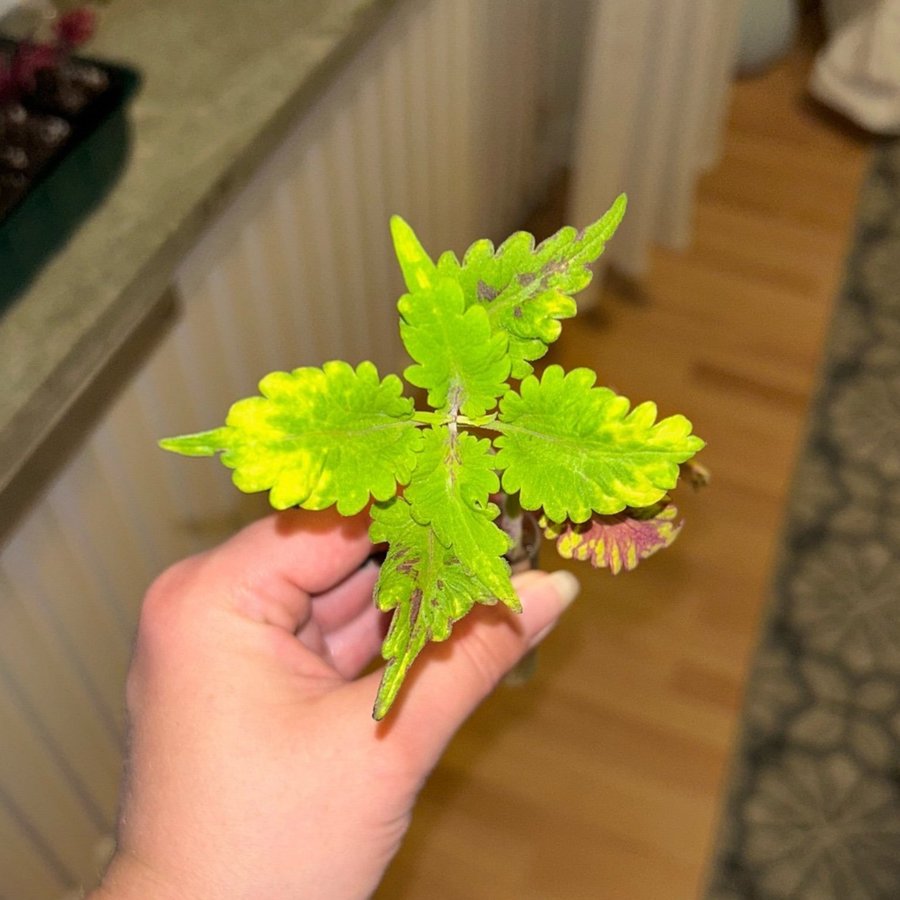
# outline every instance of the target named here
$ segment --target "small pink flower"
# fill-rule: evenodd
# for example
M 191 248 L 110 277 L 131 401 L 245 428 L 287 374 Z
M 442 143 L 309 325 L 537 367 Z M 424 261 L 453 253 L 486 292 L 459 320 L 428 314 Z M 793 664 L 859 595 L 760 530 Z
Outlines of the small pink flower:
M 94 11 L 87 7 L 79 7 L 59 16 L 55 24 L 55 31 L 57 39 L 62 45 L 69 47 L 79 47 L 91 38 L 96 28 L 96 16 Z

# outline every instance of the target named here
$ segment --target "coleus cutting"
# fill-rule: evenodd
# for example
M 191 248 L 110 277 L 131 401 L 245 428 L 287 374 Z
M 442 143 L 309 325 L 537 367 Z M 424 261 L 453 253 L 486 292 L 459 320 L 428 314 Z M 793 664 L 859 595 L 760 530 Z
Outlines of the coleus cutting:
M 513 541 L 497 523 L 499 491 L 518 509 L 538 512 L 548 537 L 555 538 L 562 554 L 620 571 L 672 542 L 678 531 L 677 514 L 667 495 L 679 479 L 679 469 L 704 445 L 682 414 L 659 420 L 652 401 L 635 406 L 606 387 L 597 387 L 594 371 L 549 365 L 538 378 L 532 365 L 560 335 L 561 321 L 577 314 L 573 295 L 590 282 L 590 268 L 621 221 L 627 203 L 623 194 L 600 220 L 580 232 L 568 226 L 536 247 L 531 234 L 516 232 L 497 249 L 486 239 L 472 244 L 461 261 L 450 251 L 433 262 L 406 221 L 393 216 L 390 230 L 407 289 L 398 302 L 401 338 L 413 362 L 403 373 L 407 382 L 427 392 L 428 409 L 417 409 L 396 374 L 381 378 L 374 364 L 337 361 L 264 376 L 259 395 L 234 403 L 222 428 L 160 441 L 163 448 L 191 456 L 220 455 L 242 492 L 268 491 L 272 507 L 322 510 L 335 504 L 339 513 L 353 516 L 370 504 L 372 541 L 389 545 L 374 593 L 375 604 L 394 614 L 382 650 L 387 664 L 373 710 L 376 720 L 387 714 L 414 659 L 428 642 L 447 639 L 453 624 L 479 603 L 520 608 L 505 557 Z

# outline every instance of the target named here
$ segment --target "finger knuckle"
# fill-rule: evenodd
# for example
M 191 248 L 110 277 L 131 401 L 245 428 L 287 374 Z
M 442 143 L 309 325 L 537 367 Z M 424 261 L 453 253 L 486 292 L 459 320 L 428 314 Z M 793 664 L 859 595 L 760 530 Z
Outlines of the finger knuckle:
M 177 632 L 179 623 L 188 597 L 191 593 L 197 577 L 197 563 L 195 558 L 189 558 L 175 563 L 162 572 L 152 583 L 146 592 L 141 608 L 138 626 L 138 642 L 155 642 L 167 638 Z
M 132 713 L 139 708 L 148 683 L 154 683 L 158 673 L 167 671 L 173 658 L 186 650 L 181 635 L 186 632 L 184 625 L 184 610 L 186 598 L 196 580 L 196 562 L 192 558 L 177 562 L 166 569 L 154 580 L 146 592 L 141 606 L 132 658 L 125 684 L 126 707 Z

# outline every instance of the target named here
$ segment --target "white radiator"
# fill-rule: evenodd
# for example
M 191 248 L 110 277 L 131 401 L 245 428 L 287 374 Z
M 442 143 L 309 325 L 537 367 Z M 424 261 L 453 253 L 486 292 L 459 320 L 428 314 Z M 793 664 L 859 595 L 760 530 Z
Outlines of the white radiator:
M 592 0 L 591 14 L 585 19 L 586 57 L 571 167 L 572 175 L 567 218 L 578 226 L 592 220 L 609 195 L 625 190 L 629 196 L 628 213 L 599 267 L 614 266 L 631 277 L 642 277 L 647 272 L 654 243 L 682 250 L 689 245 L 693 229 L 694 197 L 699 176 L 718 160 L 732 76 L 737 56 L 743 0 Z M 597 299 L 602 281 L 599 277 L 578 300 L 584 305 Z
M 401 288 L 388 238 L 388 215 L 398 211 L 413 224 L 430 250 L 461 249 L 476 236 L 504 237 L 545 187 L 537 127 L 541 43 L 554 4 L 544 0 L 431 0 L 401 4 L 180 267 L 174 280 L 177 319 L 137 375 L 115 396 L 99 424 L 16 528 L 0 555 L 0 900 L 59 900 L 93 884 L 114 824 L 123 731 L 123 685 L 140 598 L 149 582 L 165 565 L 224 536 L 265 509 L 263 500 L 239 496 L 218 464 L 171 457 L 154 447 L 158 437 L 220 424 L 231 401 L 255 391 L 256 380 L 271 369 L 321 363 L 330 358 L 373 359 L 383 371 L 401 365 L 394 304 Z

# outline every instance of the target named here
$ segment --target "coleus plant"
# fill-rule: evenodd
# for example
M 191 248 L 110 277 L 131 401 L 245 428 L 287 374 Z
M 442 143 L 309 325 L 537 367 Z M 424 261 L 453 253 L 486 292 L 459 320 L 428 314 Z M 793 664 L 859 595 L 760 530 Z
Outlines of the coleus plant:
M 589 284 L 590 268 L 621 220 L 627 203 L 623 194 L 600 220 L 580 232 L 568 226 L 536 247 L 531 234 L 516 232 L 497 249 L 486 239 L 472 244 L 461 261 L 450 251 L 433 262 L 406 221 L 393 216 L 390 229 L 407 290 L 398 302 L 401 338 L 413 362 L 403 373 L 408 383 L 427 392 L 427 408 L 418 410 L 396 374 L 381 378 L 374 364 L 338 361 L 266 375 L 259 384 L 260 395 L 234 403 L 222 428 L 161 440 L 161 447 L 190 456 L 220 455 L 242 492 L 268 491 L 272 507 L 320 510 L 336 504 L 339 514 L 354 515 L 370 505 L 372 541 L 388 546 L 373 596 L 378 608 L 394 613 L 381 651 L 387 663 L 373 710 L 376 720 L 387 714 L 413 661 L 428 642 L 446 640 L 454 623 L 480 603 L 520 608 L 506 558 L 518 529 L 499 527 L 532 510 L 562 553 L 618 572 L 672 542 L 680 526 L 668 497 L 683 464 L 704 446 L 682 414 L 657 421 L 656 405 L 648 401 L 632 408 L 628 399 L 597 385 L 594 371 L 549 365 L 538 378 L 532 365 L 560 335 L 561 321 L 577 314 L 573 294 Z M 502 521 L 498 503 L 507 503 Z

